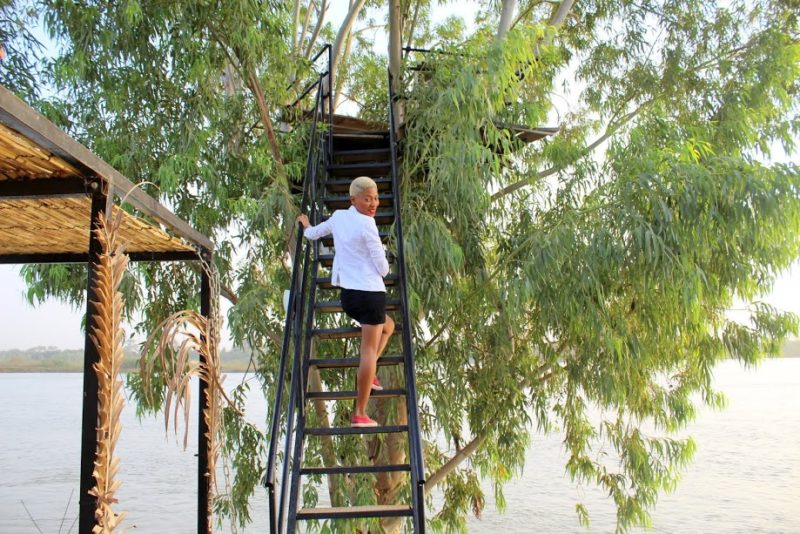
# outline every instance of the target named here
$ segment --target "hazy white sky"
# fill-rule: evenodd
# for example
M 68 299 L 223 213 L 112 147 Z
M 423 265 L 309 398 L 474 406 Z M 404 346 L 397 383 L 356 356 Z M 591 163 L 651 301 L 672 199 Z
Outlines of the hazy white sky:
M 25 349 L 37 346 L 54 346 L 66 349 L 74 349 L 83 347 L 84 337 L 81 327 L 81 319 L 85 309 L 75 309 L 70 306 L 52 299 L 36 307 L 29 305 L 25 298 L 26 287 L 19 274 L 19 266 L 0 265 L 0 300 L 3 304 L 0 308 L 0 351 L 14 348 Z M 764 299 L 779 308 L 800 314 L 800 261 L 794 267 L 779 278 L 772 293 Z M 464 16 L 467 21 L 473 20 L 477 7 L 476 2 L 468 2 L 466 6 L 460 3 L 456 5 L 451 3 L 438 7 L 434 18 L 440 20 L 452 14 Z M 376 49 L 387 45 L 381 30 L 375 30 Z M 344 12 L 335 9 L 331 14 L 331 19 L 337 21 L 344 17 Z M 223 301 L 223 311 L 228 310 L 227 301 Z M 222 339 L 227 340 L 228 336 L 224 334 Z M 224 346 L 230 342 L 223 341 Z M 40 32 L 40 38 L 45 36 Z
M 26 349 L 38 346 L 54 346 L 64 349 L 72 349 L 83 348 L 84 336 L 81 329 L 81 320 L 84 310 L 77 310 L 67 305 L 52 299 L 36 307 L 29 305 L 25 299 L 25 285 L 19 274 L 19 266 L 0 265 L 0 302 L 4 303 L 0 309 L 0 350 L 17 349 Z M 784 310 L 800 313 L 800 262 L 778 280 L 773 292 L 765 300 Z M 223 346 L 230 347 L 226 332 L 223 336 Z M 223 301 L 223 311 L 228 310 L 227 301 Z

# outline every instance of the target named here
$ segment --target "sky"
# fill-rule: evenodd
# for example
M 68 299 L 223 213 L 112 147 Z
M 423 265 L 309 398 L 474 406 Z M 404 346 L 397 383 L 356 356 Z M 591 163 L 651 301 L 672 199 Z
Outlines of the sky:
M 52 298 L 35 307 L 29 304 L 25 298 L 26 288 L 20 274 L 20 266 L 0 265 L 0 320 L 0 350 L 21 349 L 43 346 L 50 346 L 65 349 L 78 349 L 84 346 L 84 335 L 81 328 L 81 320 L 85 309 L 78 309 Z M 800 261 L 789 270 L 779 276 L 772 292 L 763 299 L 782 310 L 800 314 Z M 462 15 L 468 21 L 474 20 L 477 2 L 470 2 L 465 5 L 446 4 L 438 7 L 434 15 L 434 20 L 441 20 L 453 14 Z M 334 24 L 344 18 L 343 3 L 333 2 L 334 8 L 330 17 Z M 376 50 L 386 47 L 386 40 L 382 31 L 376 29 L 374 42 Z M 223 347 L 229 348 L 231 344 L 226 330 L 223 334 Z M 225 314 L 230 306 L 227 300 L 223 299 L 222 310 Z M 37 36 L 44 39 L 44 32 L 38 31 Z

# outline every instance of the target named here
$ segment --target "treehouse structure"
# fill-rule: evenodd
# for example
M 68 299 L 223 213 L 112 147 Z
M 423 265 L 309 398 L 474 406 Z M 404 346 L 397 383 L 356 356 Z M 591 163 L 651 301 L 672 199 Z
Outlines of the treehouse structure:
M 79 534 L 90 534 L 94 528 L 97 499 L 88 492 L 95 486 L 94 472 L 99 435 L 112 429 L 101 428 L 98 416 L 98 379 L 93 365 L 99 361 L 98 350 L 87 334 L 101 322 L 110 322 L 97 305 L 96 282 L 101 249 L 96 230 L 102 218 L 121 217 L 119 236 L 131 261 L 212 261 L 213 243 L 138 188 L 121 174 L 4 88 L 0 86 L 0 264 L 40 264 L 71 263 L 86 264 L 88 268 L 85 354 L 83 377 Z M 198 533 L 209 533 L 208 444 L 201 409 L 198 424 L 199 441 L 197 486 L 198 490 Z M 203 270 L 200 289 L 201 314 L 207 315 L 211 308 L 210 278 Z M 206 406 L 206 383 L 200 380 L 200 406 Z M 122 211 L 123 202 L 131 211 Z

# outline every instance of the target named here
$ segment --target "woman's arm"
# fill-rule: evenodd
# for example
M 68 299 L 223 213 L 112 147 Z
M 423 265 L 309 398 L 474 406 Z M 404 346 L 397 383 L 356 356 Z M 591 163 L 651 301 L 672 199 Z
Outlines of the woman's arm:
M 332 233 L 331 219 L 329 219 L 320 224 L 315 226 L 311 226 L 307 216 L 302 214 L 297 217 L 297 221 L 304 227 L 304 235 L 307 239 L 314 240 L 321 238 Z
M 381 242 L 377 227 L 373 219 L 371 224 L 366 226 L 363 234 L 369 254 L 370 259 L 372 264 L 381 276 L 384 277 L 389 273 L 389 265 L 383 245 Z

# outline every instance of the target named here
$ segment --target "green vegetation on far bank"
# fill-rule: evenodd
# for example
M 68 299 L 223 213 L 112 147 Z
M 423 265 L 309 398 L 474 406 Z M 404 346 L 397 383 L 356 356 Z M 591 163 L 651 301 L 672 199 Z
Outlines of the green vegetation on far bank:
M 0 373 L 27 372 L 83 372 L 83 349 L 72 349 L 64 350 L 53 347 L 36 347 L 26 350 L 15 349 L 0 351 Z M 221 356 L 224 372 L 243 372 L 247 369 L 250 359 L 250 354 L 241 349 L 236 349 L 222 351 Z M 138 353 L 134 346 L 125 348 L 125 358 L 122 368 L 124 372 L 138 370 Z

